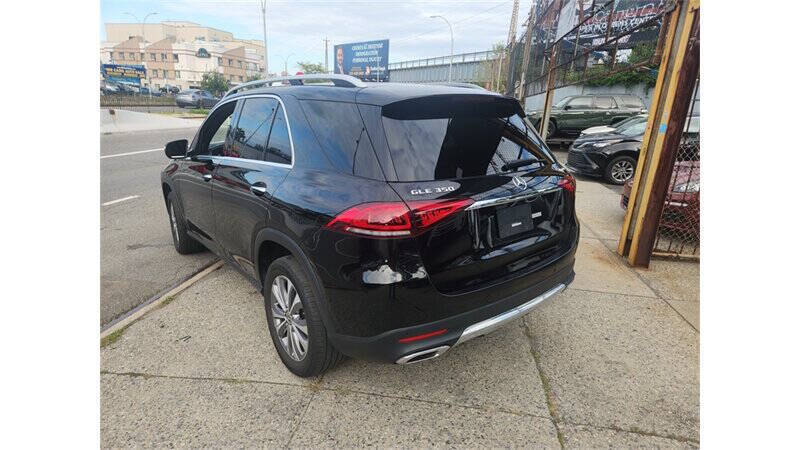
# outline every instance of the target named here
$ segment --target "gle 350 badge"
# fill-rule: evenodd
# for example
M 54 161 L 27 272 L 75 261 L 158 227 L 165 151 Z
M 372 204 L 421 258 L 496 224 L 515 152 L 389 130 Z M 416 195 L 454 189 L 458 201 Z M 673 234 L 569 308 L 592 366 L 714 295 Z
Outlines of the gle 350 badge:
M 438 187 L 411 189 L 410 192 L 411 195 L 423 195 L 436 194 L 455 191 L 457 187 L 451 186 L 440 186 Z

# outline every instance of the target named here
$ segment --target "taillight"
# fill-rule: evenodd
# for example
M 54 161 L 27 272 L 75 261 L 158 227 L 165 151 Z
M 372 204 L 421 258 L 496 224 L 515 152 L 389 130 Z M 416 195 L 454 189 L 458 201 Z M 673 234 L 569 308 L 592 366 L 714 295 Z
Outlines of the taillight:
M 325 227 L 331 229 L 351 233 L 377 237 L 394 237 L 411 236 L 423 232 L 431 226 L 474 202 L 470 199 L 453 200 L 412 201 L 408 203 L 398 202 L 387 202 L 365 203 L 349 208 L 332 219 Z
M 576 181 L 571 174 L 567 174 L 558 181 L 558 186 L 562 187 L 565 190 L 569 192 L 574 194 L 576 189 Z

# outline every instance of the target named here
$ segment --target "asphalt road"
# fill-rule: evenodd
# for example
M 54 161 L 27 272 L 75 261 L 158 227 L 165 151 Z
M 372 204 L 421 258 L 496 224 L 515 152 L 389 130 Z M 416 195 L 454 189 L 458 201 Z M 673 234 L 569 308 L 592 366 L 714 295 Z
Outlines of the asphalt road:
M 182 138 L 191 139 L 197 129 L 181 129 L 101 135 L 101 310 L 100 325 L 105 325 L 193 273 L 217 258 L 208 252 L 185 256 L 177 254 L 174 249 L 160 183 L 160 171 L 168 164 L 162 149 L 166 142 Z M 153 149 L 160 150 L 121 156 L 114 155 Z

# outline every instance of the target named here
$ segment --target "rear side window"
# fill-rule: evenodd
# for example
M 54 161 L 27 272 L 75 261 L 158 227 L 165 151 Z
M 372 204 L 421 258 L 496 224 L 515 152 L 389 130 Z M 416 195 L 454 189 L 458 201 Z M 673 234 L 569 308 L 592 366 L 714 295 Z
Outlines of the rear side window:
M 303 108 L 316 137 L 325 154 L 335 169 L 341 172 L 377 179 L 382 177 L 372 145 L 357 107 L 354 103 L 313 100 L 302 100 Z
M 616 108 L 616 104 L 614 100 L 610 97 L 596 97 L 595 102 L 595 107 L 599 109 L 611 109 Z
M 232 134 L 233 144 L 226 152 L 225 156 L 256 160 L 263 160 L 271 125 L 276 110 L 279 105 L 278 101 L 272 98 L 250 98 L 245 100 L 240 112 L 238 122 Z
M 627 95 L 625 96 L 620 96 L 620 100 L 622 100 L 624 106 L 630 108 L 644 108 L 644 104 L 643 104 L 642 100 L 634 96 Z
M 542 159 L 553 162 L 553 158 L 542 141 L 518 114 L 518 106 L 504 99 L 487 101 L 483 95 L 484 99 L 472 101 L 459 99 L 457 104 L 450 103 L 452 99 L 437 100 L 433 98 L 400 102 L 383 108 L 382 120 L 391 155 L 399 181 L 424 181 L 463 178 L 501 173 L 503 164 L 518 159 Z

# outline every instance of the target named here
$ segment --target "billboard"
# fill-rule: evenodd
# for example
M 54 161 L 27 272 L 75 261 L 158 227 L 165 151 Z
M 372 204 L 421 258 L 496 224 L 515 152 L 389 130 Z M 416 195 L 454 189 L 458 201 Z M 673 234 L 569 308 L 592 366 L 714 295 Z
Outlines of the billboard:
M 107 64 L 101 64 L 101 73 L 104 79 L 111 82 L 115 82 L 127 84 L 133 84 L 139 86 L 141 79 L 146 78 L 146 68 L 142 65 L 129 65 Z
M 334 45 L 334 73 L 351 75 L 365 81 L 388 81 L 388 72 L 387 67 L 388 63 L 389 39 L 354 43 Z

